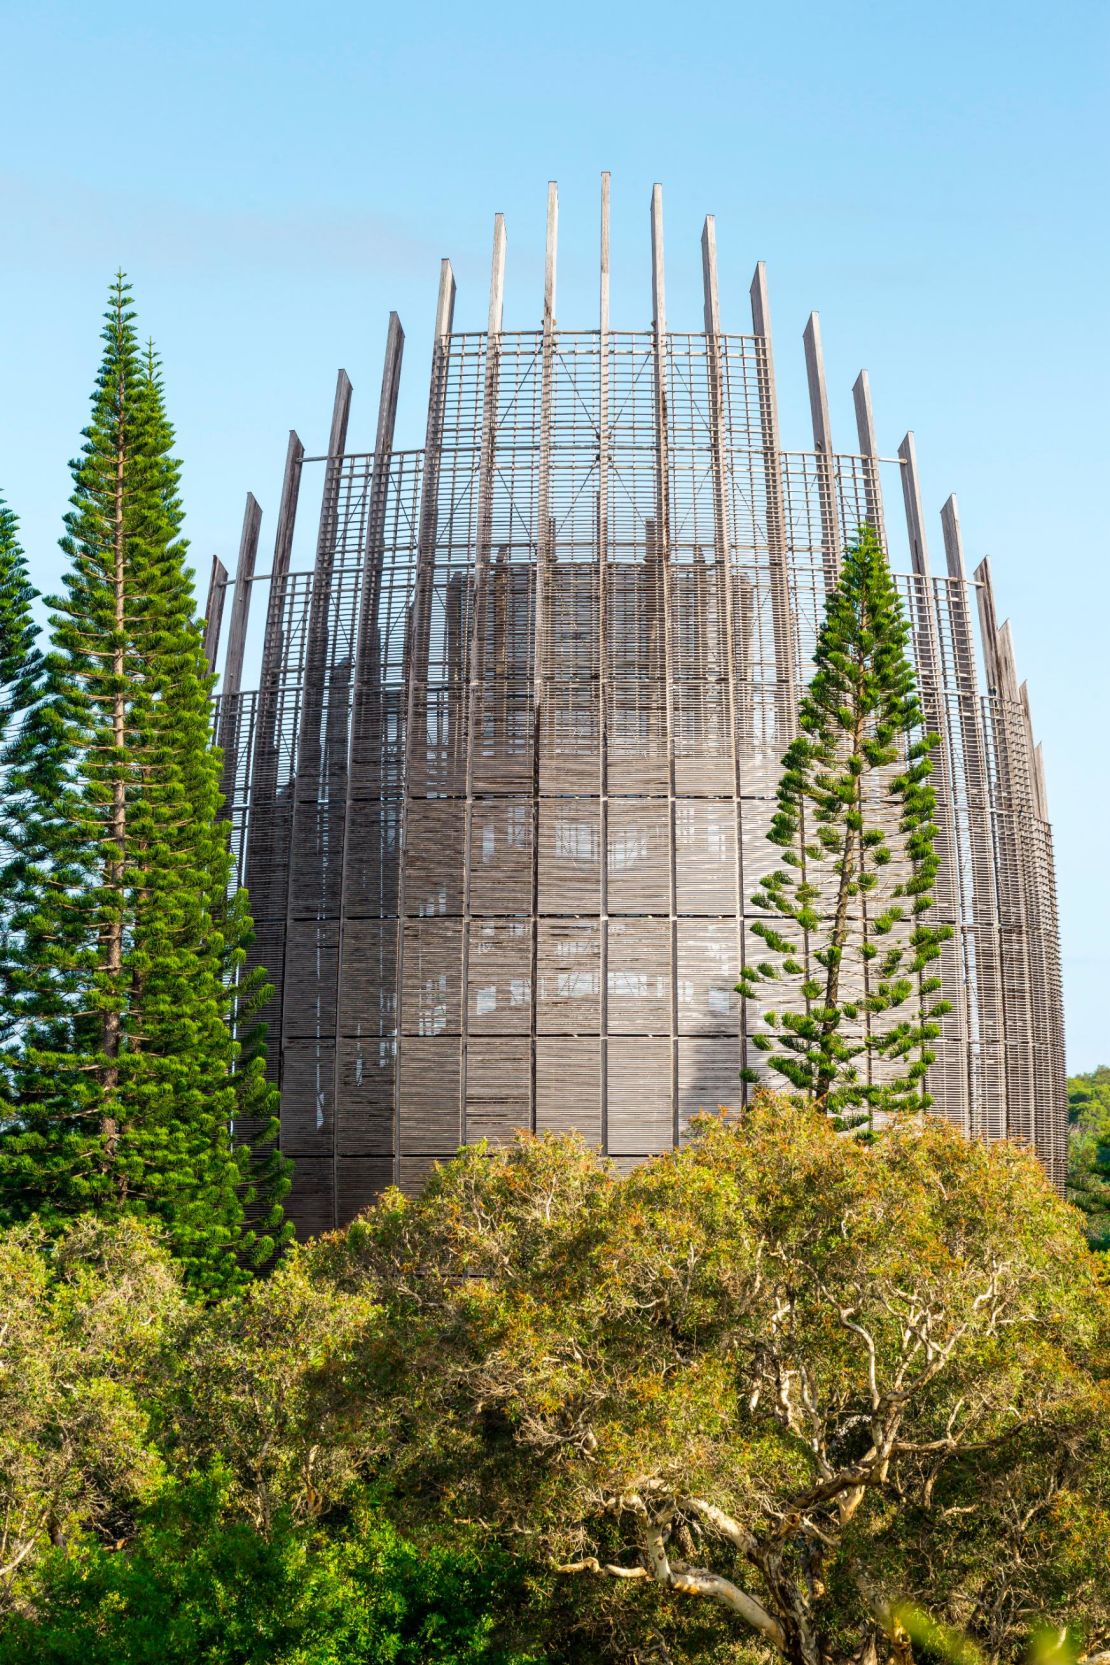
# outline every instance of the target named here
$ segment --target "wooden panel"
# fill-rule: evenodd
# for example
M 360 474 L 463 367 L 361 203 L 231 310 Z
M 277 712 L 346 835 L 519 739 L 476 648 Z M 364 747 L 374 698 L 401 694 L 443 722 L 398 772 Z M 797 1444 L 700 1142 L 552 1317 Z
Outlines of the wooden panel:
M 477 916 L 530 915 L 532 906 L 532 837 L 533 815 L 531 798 L 513 798 L 503 799 L 479 799 L 473 804 L 471 837 L 470 913 Z
M 344 899 L 347 920 L 360 917 L 378 917 L 396 912 L 399 874 L 399 851 L 402 805 L 399 799 L 354 801 L 347 807 L 346 870 L 344 876 Z
M 408 803 L 405 839 L 406 889 L 406 913 L 411 916 L 452 915 L 462 913 L 464 804 L 458 800 L 415 800 Z
M 437 1163 L 435 1157 L 423 1155 L 401 1156 L 398 1166 L 398 1184 L 401 1191 L 408 1197 L 419 1195 Z
M 337 940 L 339 926 L 335 920 L 307 921 L 294 920 L 288 925 L 283 994 L 283 1033 L 287 1039 L 335 1033 L 338 960 Z
M 373 1157 L 350 1157 L 340 1164 L 338 1169 L 337 1222 L 341 1228 L 374 1203 L 393 1182 L 393 1164 L 391 1160 Z
M 595 1038 L 541 1037 L 536 1040 L 536 1131 L 561 1133 L 576 1129 L 592 1144 L 601 1146 L 600 1062 L 600 1041 Z
M 598 686 L 595 681 L 556 682 L 550 685 L 543 702 L 541 713 L 540 789 L 544 794 L 595 793 L 600 790 L 600 720 Z
M 538 926 L 537 981 L 537 1033 L 569 1033 L 598 1031 L 600 1009 L 600 933 L 598 923 L 560 920 L 542 920 Z
M 608 808 L 607 866 L 608 906 L 610 914 L 669 914 L 669 811 L 666 803 L 643 798 L 623 799 L 610 800 Z
M 347 1036 L 338 1041 L 339 1069 L 337 1088 L 337 1148 L 341 1156 L 388 1156 L 393 1154 L 395 1137 L 394 1113 L 396 1041 L 388 1038 Z
M 776 806 L 769 800 L 744 798 L 739 805 L 740 816 L 744 891 L 742 901 L 745 914 L 754 916 L 766 912 L 765 908 L 756 906 L 753 900 L 760 882 L 766 876 L 782 867 L 782 848 L 770 842 L 767 835 Z
M 334 1108 L 332 1100 L 334 1061 L 334 1041 L 301 1039 L 288 1041 L 283 1050 L 282 1089 L 280 1119 L 280 1140 L 283 1153 L 293 1156 L 331 1153 L 334 1130 Z
M 504 1038 L 488 1039 L 475 1037 L 468 1043 L 466 1086 L 466 1137 L 469 1143 L 483 1138 L 495 1143 L 509 1142 L 516 1130 L 530 1128 L 531 1066 L 531 1042 L 527 1039 Z
M 607 1100 L 608 1106 L 608 1151 L 615 1155 L 647 1155 L 669 1148 L 673 1141 L 673 1125 L 671 1083 L 671 1044 L 669 1040 L 637 1037 L 610 1037 L 608 1044 Z
M 302 918 L 335 917 L 338 913 L 342 874 L 343 805 L 341 801 L 331 805 L 306 802 L 296 805 L 290 864 L 289 919 Z
M 378 1036 L 392 1033 L 397 1023 L 396 968 L 398 923 L 394 920 L 381 921 L 349 918 L 344 922 L 340 987 L 340 1034 Z
M 596 798 L 541 800 L 539 808 L 539 909 L 541 914 L 598 913 L 600 906 L 600 805 Z
M 399 1070 L 400 1136 L 402 1155 L 417 1154 L 452 1155 L 458 1147 L 461 1137 L 459 1105 L 461 1058 L 460 1041 L 454 1037 L 406 1037 L 400 1040 Z
M 671 925 L 666 919 L 610 919 L 608 926 L 608 1024 L 610 1033 L 669 1034 L 671 1021 Z
M 403 982 L 401 1013 L 401 1025 L 403 1033 L 427 1036 L 461 1032 L 462 921 L 442 919 L 410 920 L 404 921 Z
M 738 1107 L 741 1101 L 739 1038 L 721 1039 L 681 1039 L 678 1044 L 678 1081 L 680 1133 L 687 1134 L 690 1118 L 700 1110 L 712 1112 L 723 1106 L 730 1109 Z
M 334 1229 L 334 1173 L 331 1159 L 302 1159 L 294 1164 L 290 1191 L 284 1205 L 288 1217 L 295 1223 L 297 1239 L 303 1241 Z
M 444 687 L 414 690 L 414 711 L 410 731 L 413 736 L 409 758 L 409 780 L 411 793 L 448 793 L 457 795 L 465 792 L 465 726 L 466 692 L 463 684 L 453 683 Z
M 475 921 L 470 924 L 468 974 L 468 1029 L 471 1034 L 509 1034 L 529 1032 L 531 1021 L 532 927 L 527 921 Z
M 511 689 L 502 684 L 487 682 L 482 684 L 476 696 L 476 735 L 472 766 L 472 788 L 475 793 L 521 792 L 531 788 L 533 774 L 534 704 L 530 689 Z
M 733 744 L 727 686 L 722 679 L 698 681 L 675 681 L 672 690 L 675 732 L 675 784 L 678 795 L 702 797 L 719 797 L 731 795 L 734 784 Z
M 675 801 L 677 911 L 681 914 L 719 915 L 736 907 L 735 811 L 731 802 L 697 801 L 687 799 Z
M 680 1034 L 739 1033 L 739 998 L 734 989 L 739 975 L 737 925 L 733 918 L 696 920 L 680 919 L 677 923 L 678 1020 Z
M 284 930 L 288 884 L 288 843 L 292 822 L 292 804 L 290 798 L 269 802 L 264 810 L 251 825 L 251 842 L 247 852 L 245 868 L 253 916 L 256 922 L 262 919 L 280 920 Z

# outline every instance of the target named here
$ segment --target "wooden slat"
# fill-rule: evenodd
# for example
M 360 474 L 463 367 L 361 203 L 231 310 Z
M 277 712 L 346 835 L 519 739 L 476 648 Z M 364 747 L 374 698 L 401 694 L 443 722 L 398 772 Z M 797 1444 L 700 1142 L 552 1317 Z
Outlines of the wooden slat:
M 819 314 L 811 312 L 803 337 L 814 447 L 817 457 L 819 492 L 823 532 L 823 557 L 826 591 L 831 591 L 837 581 L 841 544 L 841 530 L 838 517 L 832 459 L 834 450 L 832 440 Z
M 203 645 L 209 673 L 214 675 L 218 656 L 227 580 L 227 569 L 218 556 L 213 555 L 210 580 L 205 610 L 205 624 Z

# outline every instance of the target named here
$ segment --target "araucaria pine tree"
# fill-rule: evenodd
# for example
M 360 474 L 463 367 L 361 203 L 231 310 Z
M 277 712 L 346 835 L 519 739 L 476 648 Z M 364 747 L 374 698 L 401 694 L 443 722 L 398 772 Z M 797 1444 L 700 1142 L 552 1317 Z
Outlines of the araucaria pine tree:
M 36 645 L 36 630 L 31 611 L 36 593 L 28 578 L 26 559 L 19 540 L 18 520 L 0 499 L 0 805 L 7 799 L 8 762 L 19 731 L 38 695 L 41 662 Z M 12 911 L 8 889 L 0 881 L 0 959 L 12 958 L 18 951 L 18 939 L 11 930 Z M 0 874 L 11 852 L 6 842 L 4 822 L 0 816 Z M 0 1009 L 0 1037 L 4 1034 L 3 1013 Z
M 952 928 L 929 921 L 938 862 L 930 756 L 938 737 L 926 732 L 909 650 L 909 628 L 882 548 L 872 528 L 863 525 L 845 552 L 839 581 L 829 597 L 814 656 L 815 670 L 799 712 L 798 733 L 785 755 L 769 839 L 781 850 L 780 864 L 762 880 L 752 902 L 766 915 L 752 925 L 768 957 L 745 967 L 738 988 L 747 1001 L 761 1005 L 766 1027 L 750 1037 L 767 1062 L 802 1097 L 853 1127 L 881 1115 L 929 1108 L 926 1075 L 948 1003 L 941 998 L 937 962 Z
M 241 1060 L 232 1022 L 236 979 L 251 925 L 243 900 L 229 901 L 230 859 L 226 824 L 220 821 L 219 758 L 209 744 L 209 676 L 185 557 L 177 461 L 156 358 L 137 343 L 129 288 L 120 274 L 113 287 L 103 333 L 104 349 L 62 544 L 70 564 L 63 597 L 51 599 L 51 650 L 45 655 L 42 693 L 12 748 L 7 812 L 14 855 L 6 875 L 21 952 L 5 964 L 2 989 L 10 1093 L 0 1124 L 0 1219 L 36 1212 L 49 1222 L 89 1208 L 106 1217 L 135 1212 L 161 1224 L 195 1288 L 205 1293 L 234 1285 L 283 1238 L 280 1166 L 262 1170 L 232 1136 L 235 1119 L 245 1112 L 273 1140 L 273 1103 L 258 1056 Z
M 0 749 L 8 745 L 23 714 L 35 700 L 40 667 L 32 609 L 35 593 L 28 576 L 26 559 L 20 543 L 17 518 L 0 498 Z

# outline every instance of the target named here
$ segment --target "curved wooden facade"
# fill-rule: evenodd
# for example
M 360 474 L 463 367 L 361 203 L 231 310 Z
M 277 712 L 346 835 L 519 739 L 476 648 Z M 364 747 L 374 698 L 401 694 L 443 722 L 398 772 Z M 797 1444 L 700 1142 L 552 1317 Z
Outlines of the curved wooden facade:
M 234 582 L 217 724 L 239 867 L 257 924 L 256 954 L 276 985 L 268 1016 L 284 1149 L 297 1160 L 292 1212 L 303 1233 L 340 1225 L 391 1181 L 410 1187 L 463 1141 L 573 1125 L 623 1164 L 671 1145 L 698 1107 L 741 1102 L 740 1065 L 758 1063 L 733 986 L 749 943 L 754 884 L 773 856 L 766 839 L 779 768 L 844 539 L 866 520 L 884 536 L 909 613 L 928 721 L 943 738 L 935 763 L 943 857 L 936 912 L 955 927 L 942 970 L 953 1004 L 930 1083 L 939 1108 L 974 1134 L 1030 1139 L 1058 1183 L 1063 1175 L 1066 1097 L 1053 857 L 1040 760 L 1007 626 L 997 627 L 989 566 L 967 573 L 954 498 L 941 511 L 943 565 L 930 564 L 912 434 L 889 459 L 878 454 L 866 372 L 855 382 L 855 447 L 834 449 L 817 315 L 803 333 L 813 445 L 788 451 L 780 440 L 765 271 L 756 267 L 748 334 L 722 331 L 713 220 L 703 232 L 704 327 L 676 333 L 666 320 L 661 191 L 651 197 L 653 328 L 631 333 L 609 323 L 608 176 L 603 177 L 599 319 L 586 331 L 556 326 L 556 197 L 550 188 L 543 324 L 526 332 L 503 327 L 505 228 L 497 217 L 487 330 L 453 332 L 454 277 L 443 262 L 425 443 L 420 451 L 393 448 L 403 333 L 391 316 L 374 452 L 347 450 L 351 384 L 341 371 L 327 453 L 309 459 L 291 434 L 270 574 L 255 574 L 261 511 L 249 496 L 235 580 L 214 569 L 208 638 L 214 664 L 225 585 Z M 312 485 L 321 503 L 312 568 L 292 562 L 298 503 Z M 256 690 L 243 690 L 251 595 L 269 581 Z

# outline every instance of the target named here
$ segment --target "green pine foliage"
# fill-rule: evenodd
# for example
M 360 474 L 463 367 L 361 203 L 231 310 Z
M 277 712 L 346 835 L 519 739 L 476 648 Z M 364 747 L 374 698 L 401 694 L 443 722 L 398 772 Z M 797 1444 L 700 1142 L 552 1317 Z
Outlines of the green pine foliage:
M 23 952 L 6 963 L 1 1000 L 10 1035 L 4 1052 L 12 1089 L 0 1123 L 0 1218 L 11 1221 L 33 1212 L 52 1223 L 89 1208 L 108 1219 L 130 1212 L 162 1224 L 195 1289 L 206 1293 L 233 1284 L 270 1256 L 286 1234 L 278 1198 L 285 1178 L 273 1165 L 263 1179 L 231 1129 L 248 1112 L 273 1141 L 273 1101 L 258 1053 L 241 1060 L 233 1026 L 236 984 L 251 926 L 244 898 L 228 902 L 231 867 L 226 824 L 220 821 L 219 758 L 210 746 L 210 685 L 185 557 L 179 477 L 157 358 L 138 344 L 128 286 L 120 273 L 112 289 L 103 332 L 104 351 L 61 544 L 70 562 L 63 596 L 51 598 L 51 647 L 44 660 L 43 691 L 11 750 L 8 813 L 14 850 L 8 886 Z
M 38 694 L 41 663 L 36 644 L 37 633 L 31 612 L 36 593 L 30 583 L 16 517 L 0 498 L 0 801 L 8 797 L 8 764 L 21 727 Z M 0 819 L 0 960 L 6 962 L 20 953 L 19 935 L 13 929 L 9 887 L 4 881 L 4 870 L 12 853 L 3 823 Z M 5 1033 L 4 1014 L 0 1007 L 0 1037 Z M 0 1098 L 6 1092 L 6 1084 L 0 1076 Z
M 20 543 L 17 517 L 0 498 L 0 747 L 8 743 L 21 714 L 34 702 L 40 665 L 35 644 L 37 634 L 32 615 L 32 605 L 36 595 L 28 577 L 26 559 Z
M 1104 1251 L 1110 1250 L 1110 1067 L 1103 1065 L 1092 1072 L 1069 1078 L 1068 1087 L 1070 1129 L 1067 1183 L 1067 1196 L 1086 1216 L 1088 1235 L 1093 1248 Z
M 767 1029 L 751 1036 L 771 1068 L 801 1095 L 852 1127 L 881 1114 L 926 1109 L 932 1101 L 924 1082 L 947 1003 L 941 997 L 935 963 L 952 929 L 929 921 L 937 862 L 930 756 L 938 737 L 926 733 L 909 648 L 908 625 L 879 540 L 872 529 L 863 525 L 845 552 L 840 580 L 830 596 L 814 654 L 815 671 L 799 712 L 799 733 L 785 754 L 770 838 L 780 851 L 780 865 L 762 879 L 752 903 L 767 915 L 753 926 L 767 957 L 744 968 L 738 988 L 746 1000 L 763 1006 Z

